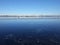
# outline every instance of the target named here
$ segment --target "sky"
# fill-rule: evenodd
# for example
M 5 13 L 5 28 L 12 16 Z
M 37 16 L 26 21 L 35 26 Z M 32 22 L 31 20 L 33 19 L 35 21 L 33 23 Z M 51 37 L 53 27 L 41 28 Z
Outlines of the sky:
M 0 0 L 0 15 L 60 15 L 60 0 Z

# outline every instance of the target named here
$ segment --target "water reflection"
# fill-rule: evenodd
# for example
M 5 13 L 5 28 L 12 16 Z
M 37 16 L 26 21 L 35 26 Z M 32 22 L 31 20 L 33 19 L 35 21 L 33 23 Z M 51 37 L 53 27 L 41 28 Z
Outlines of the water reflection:
M 60 45 L 60 20 L 58 19 L 31 19 L 33 20 L 29 19 L 20 19 L 18 20 L 0 20 L 0 45 Z

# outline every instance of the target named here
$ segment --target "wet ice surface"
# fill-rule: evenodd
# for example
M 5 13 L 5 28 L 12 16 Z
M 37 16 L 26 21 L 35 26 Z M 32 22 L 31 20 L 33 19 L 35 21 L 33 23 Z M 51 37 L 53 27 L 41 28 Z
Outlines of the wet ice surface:
M 19 19 L 17 20 L 0 20 L 0 45 L 60 45 L 60 19 Z

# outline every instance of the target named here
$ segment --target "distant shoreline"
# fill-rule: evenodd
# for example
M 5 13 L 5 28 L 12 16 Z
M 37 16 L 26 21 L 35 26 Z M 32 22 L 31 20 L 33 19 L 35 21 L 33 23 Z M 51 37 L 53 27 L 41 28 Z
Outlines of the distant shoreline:
M 23 15 L 25 16 L 19 15 L 21 16 L 17 15 L 0 15 L 0 19 L 60 19 L 60 15 L 34 15 L 36 16 L 32 15 Z

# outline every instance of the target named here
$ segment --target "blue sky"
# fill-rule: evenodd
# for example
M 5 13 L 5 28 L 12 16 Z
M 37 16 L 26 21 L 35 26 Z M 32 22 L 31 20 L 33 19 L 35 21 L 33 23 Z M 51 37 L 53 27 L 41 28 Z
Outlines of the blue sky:
M 0 14 L 7 14 L 11 15 L 9 14 L 13 15 L 17 15 L 15 14 L 19 15 L 23 14 L 21 15 L 25 14 L 24 15 L 28 14 L 31 15 L 32 14 L 39 15 L 43 14 L 41 15 L 51 15 L 49 14 L 53 15 L 57 14 L 60 15 L 60 0 L 0 0 Z

